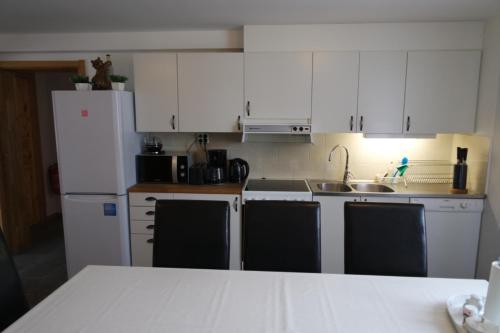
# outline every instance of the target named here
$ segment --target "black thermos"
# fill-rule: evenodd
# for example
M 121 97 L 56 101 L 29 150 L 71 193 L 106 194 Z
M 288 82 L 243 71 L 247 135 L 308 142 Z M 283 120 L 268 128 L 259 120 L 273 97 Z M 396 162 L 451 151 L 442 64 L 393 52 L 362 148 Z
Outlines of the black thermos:
M 453 189 L 466 189 L 467 177 L 467 169 L 468 167 L 466 162 L 467 158 L 468 148 L 457 147 L 457 162 L 454 166 L 453 183 Z

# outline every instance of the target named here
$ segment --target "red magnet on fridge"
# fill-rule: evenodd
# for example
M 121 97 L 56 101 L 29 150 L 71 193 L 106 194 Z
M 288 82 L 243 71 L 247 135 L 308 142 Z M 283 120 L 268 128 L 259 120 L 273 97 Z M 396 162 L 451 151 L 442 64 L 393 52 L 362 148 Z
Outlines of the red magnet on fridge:
M 81 117 L 85 118 L 88 117 L 88 110 L 86 109 L 81 109 Z

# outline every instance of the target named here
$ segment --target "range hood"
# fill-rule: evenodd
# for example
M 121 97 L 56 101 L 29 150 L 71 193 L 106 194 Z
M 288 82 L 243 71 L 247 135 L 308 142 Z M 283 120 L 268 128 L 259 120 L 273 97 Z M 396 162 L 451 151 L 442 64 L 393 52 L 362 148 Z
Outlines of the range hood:
M 243 131 L 242 142 L 285 142 L 308 143 L 312 143 L 311 126 L 309 119 L 293 119 L 289 120 L 279 119 L 274 120 L 270 119 L 246 119 L 241 122 L 241 126 Z

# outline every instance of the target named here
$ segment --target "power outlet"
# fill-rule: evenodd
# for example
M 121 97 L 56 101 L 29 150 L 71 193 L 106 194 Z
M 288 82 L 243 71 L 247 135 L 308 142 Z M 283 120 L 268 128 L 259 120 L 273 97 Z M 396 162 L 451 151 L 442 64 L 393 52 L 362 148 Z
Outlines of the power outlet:
M 206 133 L 201 133 L 196 135 L 197 141 L 200 144 L 207 145 L 209 142 L 209 135 Z

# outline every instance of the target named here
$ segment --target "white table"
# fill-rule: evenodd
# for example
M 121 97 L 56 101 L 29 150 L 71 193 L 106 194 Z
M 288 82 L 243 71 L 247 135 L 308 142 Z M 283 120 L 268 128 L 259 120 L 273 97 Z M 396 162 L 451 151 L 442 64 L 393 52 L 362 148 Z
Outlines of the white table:
M 6 332 L 229 332 L 421 332 L 455 332 L 447 315 L 445 303 L 448 297 L 455 294 L 473 293 L 485 295 L 488 282 L 480 280 L 438 279 L 318 274 L 173 269 L 129 267 L 89 266 L 82 271 L 11 326 Z

